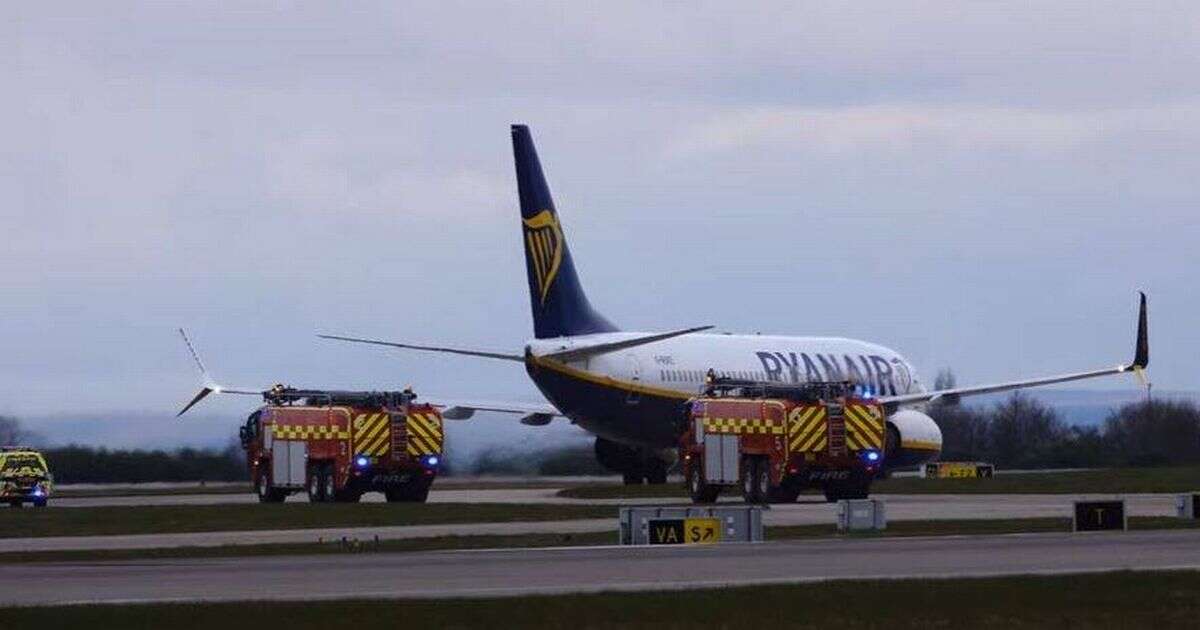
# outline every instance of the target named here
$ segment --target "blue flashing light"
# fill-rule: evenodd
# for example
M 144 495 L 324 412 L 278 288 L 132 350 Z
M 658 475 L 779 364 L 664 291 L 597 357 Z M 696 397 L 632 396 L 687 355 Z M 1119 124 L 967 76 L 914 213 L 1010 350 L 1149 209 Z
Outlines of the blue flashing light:
M 431 455 L 426 457 L 425 464 L 429 467 L 435 467 L 440 463 L 440 459 L 437 455 Z
M 41 498 L 44 494 L 44 490 L 39 487 L 40 488 L 35 488 L 33 491 L 32 496 Z
M 871 462 L 875 462 L 879 460 L 880 454 L 876 451 L 868 451 L 865 456 L 867 460 Z
M 364 456 L 359 456 L 355 461 L 356 465 L 361 468 L 364 468 L 368 466 L 370 462 L 368 458 Z

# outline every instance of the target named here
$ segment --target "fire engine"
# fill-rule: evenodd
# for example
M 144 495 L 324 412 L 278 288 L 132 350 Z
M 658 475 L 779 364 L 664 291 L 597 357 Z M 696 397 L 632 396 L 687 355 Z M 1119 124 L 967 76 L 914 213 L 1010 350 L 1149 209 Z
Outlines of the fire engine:
M 239 431 L 254 488 L 261 503 L 280 503 L 290 494 L 305 491 L 311 502 L 357 502 L 365 492 L 381 491 L 389 502 L 425 502 L 443 457 L 444 431 L 441 413 L 431 405 L 417 403 L 411 389 L 400 392 L 370 392 L 306 390 L 277 386 L 263 393 L 264 405 L 252 413 Z
M 867 497 L 872 479 L 878 475 L 883 466 L 886 419 L 882 405 L 857 394 L 851 382 L 817 382 L 790 384 L 710 377 L 703 395 L 687 402 L 682 413 L 678 451 L 689 493 L 695 503 L 713 503 L 724 488 L 740 485 L 744 499 L 750 503 L 793 502 L 805 488 L 821 487 L 828 501 Z
M 204 381 L 202 389 L 177 413 L 178 418 L 213 393 L 261 396 L 265 404 L 250 415 L 240 430 L 240 441 L 246 453 L 250 477 L 260 502 L 277 504 L 296 492 L 306 492 L 311 502 L 357 502 L 365 492 L 381 491 L 389 502 L 424 502 L 442 463 L 444 439 L 443 417 L 435 406 L 417 403 L 411 387 L 399 392 L 341 391 L 293 388 L 278 384 L 267 389 L 226 387 L 212 379 L 183 328 L 179 331 Z
M 52 490 L 53 478 L 42 454 L 32 448 L 15 446 L 0 446 L 0 502 L 7 502 L 12 508 L 19 508 L 27 501 L 36 507 L 45 507 Z

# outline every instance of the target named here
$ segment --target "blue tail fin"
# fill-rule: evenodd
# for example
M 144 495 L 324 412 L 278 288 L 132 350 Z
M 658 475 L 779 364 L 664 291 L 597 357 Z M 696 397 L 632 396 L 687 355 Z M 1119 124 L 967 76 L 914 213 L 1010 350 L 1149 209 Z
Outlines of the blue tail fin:
M 532 313 L 536 339 L 617 331 L 616 327 L 592 308 L 581 286 L 528 127 L 514 124 L 511 129 L 521 212 Z

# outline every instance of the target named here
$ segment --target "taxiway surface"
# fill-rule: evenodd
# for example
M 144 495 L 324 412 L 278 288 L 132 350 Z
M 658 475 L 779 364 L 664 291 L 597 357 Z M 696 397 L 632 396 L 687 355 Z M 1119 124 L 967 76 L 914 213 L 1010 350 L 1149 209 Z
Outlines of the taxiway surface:
M 0 604 L 15 605 L 115 602 L 274 600 L 493 596 L 608 591 L 640 591 L 827 580 L 1069 573 L 1119 570 L 1200 569 L 1200 530 L 1174 531 L 873 539 L 838 539 L 683 547 L 609 547 L 275 557 L 0 565 Z

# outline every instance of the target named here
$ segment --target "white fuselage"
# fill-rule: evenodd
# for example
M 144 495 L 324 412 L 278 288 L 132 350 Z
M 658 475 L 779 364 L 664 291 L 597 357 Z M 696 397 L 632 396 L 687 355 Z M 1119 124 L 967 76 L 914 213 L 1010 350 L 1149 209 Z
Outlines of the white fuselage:
M 625 350 L 602 354 L 568 364 L 573 368 L 618 381 L 695 395 L 704 384 L 705 375 L 710 368 L 720 376 L 768 381 L 795 382 L 849 380 L 875 395 L 898 395 L 924 391 L 915 369 L 898 352 L 876 344 L 846 338 L 716 334 L 691 334 Z M 620 332 L 530 341 L 529 346 L 535 356 L 574 348 L 643 337 L 651 333 Z

